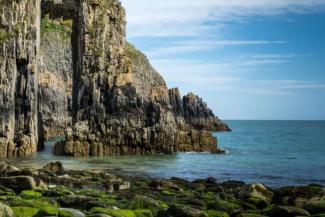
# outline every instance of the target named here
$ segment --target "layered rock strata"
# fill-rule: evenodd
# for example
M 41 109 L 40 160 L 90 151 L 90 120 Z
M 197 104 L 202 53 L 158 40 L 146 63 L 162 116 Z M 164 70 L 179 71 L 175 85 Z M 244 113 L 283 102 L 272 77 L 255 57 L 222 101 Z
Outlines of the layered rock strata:
M 47 18 L 43 18 L 41 28 L 42 32 L 39 63 L 39 88 L 40 110 L 42 116 L 45 139 L 57 136 L 64 135 L 65 129 L 71 125 L 71 112 L 72 90 L 72 58 L 71 35 L 71 27 L 72 21 L 66 20 L 56 20 Z
M 151 154 L 156 153 L 173 153 L 179 151 L 217 151 L 217 142 L 209 130 L 229 130 L 229 128 L 218 119 L 200 98 L 192 94 L 187 95 L 182 100 L 177 89 L 168 89 L 164 80 L 151 66 L 145 56 L 125 41 L 125 11 L 117 0 L 103 1 L 93 1 L 77 0 L 75 7 L 73 34 L 73 128 L 66 133 L 67 142 L 57 143 L 53 151 L 57 154 L 61 154 L 78 156 L 91 155 Z
M 38 53 L 40 38 L 40 0 L 1 0 L 0 3 L 0 156 L 20 156 L 30 154 L 36 152 L 40 147 L 38 146 L 40 138 L 39 137 L 42 133 L 39 125 L 38 100 L 38 61 L 37 57 Z

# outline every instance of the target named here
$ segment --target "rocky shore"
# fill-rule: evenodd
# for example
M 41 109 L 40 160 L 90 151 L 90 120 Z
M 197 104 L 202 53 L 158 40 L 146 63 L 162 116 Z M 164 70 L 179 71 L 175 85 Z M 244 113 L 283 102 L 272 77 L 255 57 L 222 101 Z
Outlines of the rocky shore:
M 1 160 L 0 165 L 0 217 L 41 217 L 45 216 L 72 217 L 155 217 L 226 217 L 230 216 L 243 217 L 261 217 L 265 216 L 278 217 L 311 216 L 320 217 L 325 216 L 325 187 L 313 184 L 306 186 L 292 186 L 272 189 L 260 183 L 245 184 L 244 182 L 234 181 L 219 182 L 213 177 L 191 181 L 174 177 L 169 179 L 161 179 L 146 177 L 138 177 L 118 176 L 104 171 L 84 171 L 66 170 L 60 162 L 52 162 L 39 169 L 20 169 Z

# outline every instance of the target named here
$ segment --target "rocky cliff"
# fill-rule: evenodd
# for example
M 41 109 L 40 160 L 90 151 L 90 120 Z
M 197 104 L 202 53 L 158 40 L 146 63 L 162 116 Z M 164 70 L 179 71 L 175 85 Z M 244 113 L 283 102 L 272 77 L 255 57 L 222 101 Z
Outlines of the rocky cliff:
M 44 134 L 45 138 L 50 138 L 55 136 L 64 135 L 65 129 L 71 125 L 71 116 L 72 84 L 72 51 L 71 42 L 72 20 L 55 19 L 51 19 L 47 16 L 43 17 L 41 24 L 41 40 L 39 64 L 39 88 L 40 112 L 42 115 Z
M 2 116 L 0 120 L 1 156 L 32 153 L 43 146 L 38 141 L 38 135 L 48 137 L 66 134 L 66 141 L 56 144 L 54 148 L 55 154 L 76 156 L 95 155 L 173 153 L 177 151 L 218 151 L 216 139 L 212 136 L 211 131 L 229 131 L 229 127 L 219 120 L 199 97 L 191 93 L 182 98 L 177 88 L 169 89 L 161 76 L 150 64 L 146 57 L 133 46 L 125 41 L 125 11 L 117 0 L 102 1 L 98 0 L 78 0 L 73 4 L 71 0 L 56 1 L 48 0 L 42 1 L 42 21 L 40 26 L 40 14 L 39 1 L 20 1 L 13 4 L 0 0 L 1 11 L 13 7 L 5 12 L 1 19 L 1 35 L 0 63 L 2 64 L 0 82 L 0 94 Z M 20 28 L 19 16 L 26 18 L 31 16 L 24 24 L 22 32 Z M 41 45 L 39 50 L 39 32 L 41 28 Z M 14 82 L 19 76 L 23 77 L 23 81 Z M 34 11 L 28 14 L 24 11 Z M 30 141 L 26 146 L 26 140 Z
M 40 148 L 39 143 L 39 135 L 42 134 L 39 124 L 38 101 L 38 58 L 37 58 L 40 39 L 40 0 L 0 0 L 0 156 L 28 155 L 35 152 Z
M 217 151 L 216 141 L 209 130 L 228 130 L 227 126 L 214 116 L 211 111 L 201 99 L 191 93 L 182 99 L 177 89 L 168 90 L 165 82 L 149 63 L 145 56 L 125 41 L 125 13 L 119 2 L 114 0 L 108 1 L 89 1 L 81 0 L 76 2 L 75 9 L 73 37 L 73 60 L 74 66 L 73 83 L 73 129 L 67 132 L 67 142 L 59 143 L 55 146 L 55 153 L 75 156 L 92 155 L 148 154 L 159 153 L 173 153 L 177 151 Z

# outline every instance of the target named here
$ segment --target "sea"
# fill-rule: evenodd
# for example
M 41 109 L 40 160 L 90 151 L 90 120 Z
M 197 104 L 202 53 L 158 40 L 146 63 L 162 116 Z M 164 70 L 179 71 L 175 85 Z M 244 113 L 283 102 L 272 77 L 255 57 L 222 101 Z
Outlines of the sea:
M 243 181 L 247 183 L 260 182 L 274 188 L 291 185 L 307 185 L 313 183 L 325 185 L 325 121 L 256 121 L 233 120 L 225 122 L 232 128 L 232 132 L 213 133 L 218 139 L 218 146 L 226 150 L 226 154 L 219 155 L 207 153 L 197 153 L 191 152 L 168 155 L 161 154 L 146 156 L 116 156 L 94 157 L 82 157 L 78 158 L 57 156 L 52 155 L 52 147 L 55 142 L 65 138 L 59 137 L 45 143 L 45 151 L 26 157 L 8 159 L 12 164 L 27 168 L 39 168 L 51 161 L 61 161 L 66 169 L 78 169 L 101 170 L 123 175 L 131 175 L 157 177 L 163 178 L 178 177 L 190 180 L 213 177 L 220 181 L 232 180 Z

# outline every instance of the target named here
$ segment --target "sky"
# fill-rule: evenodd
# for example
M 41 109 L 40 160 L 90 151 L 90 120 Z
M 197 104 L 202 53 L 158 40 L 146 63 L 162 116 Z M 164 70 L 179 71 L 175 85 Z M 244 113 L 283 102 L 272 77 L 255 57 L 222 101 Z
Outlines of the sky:
M 121 0 L 127 12 L 127 40 L 131 42 L 147 56 L 151 63 L 165 79 L 169 88 L 178 87 L 183 95 L 189 92 L 193 92 L 203 98 L 218 117 L 227 120 L 241 119 L 278 120 L 325 120 L 325 0 L 174 0 Z

